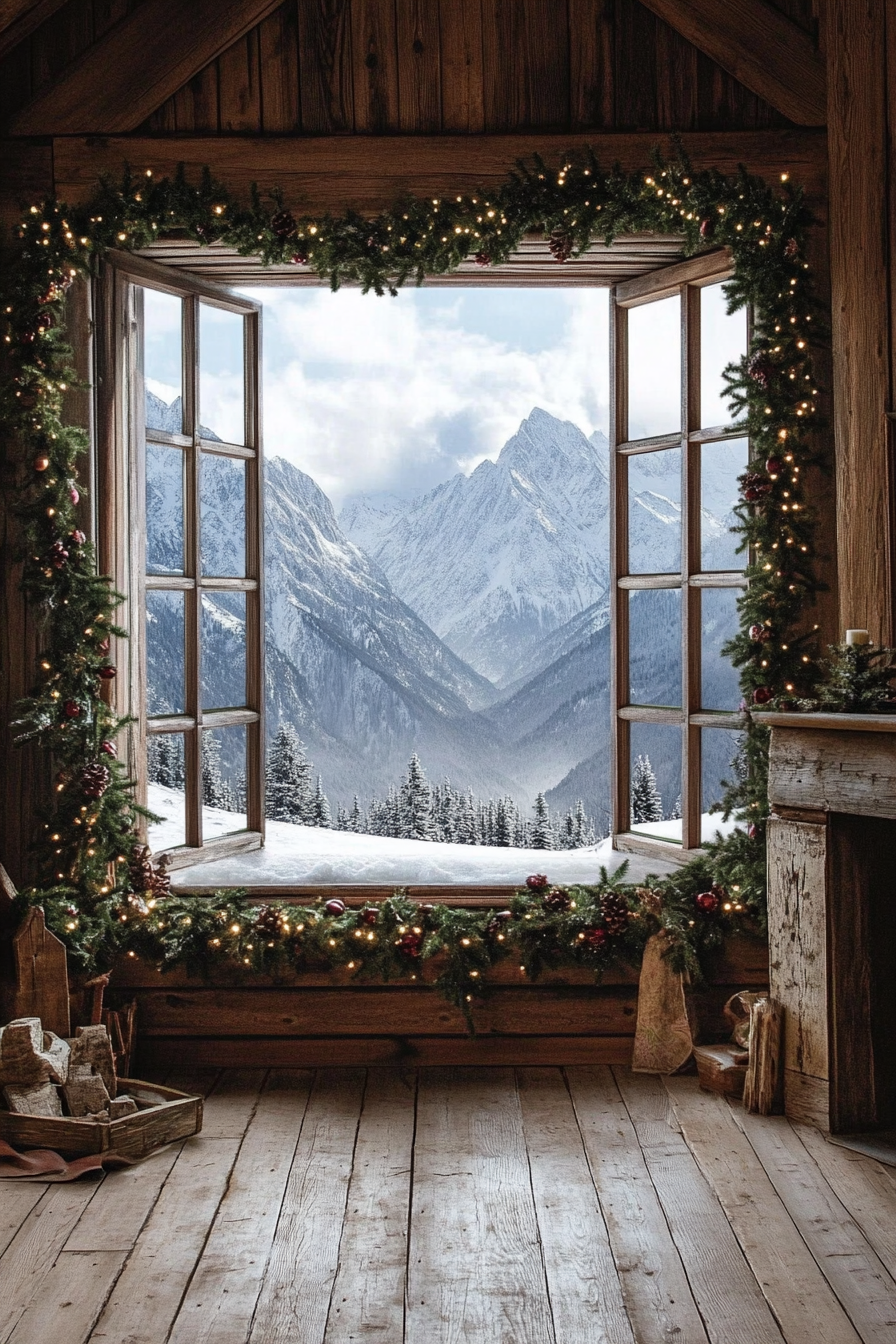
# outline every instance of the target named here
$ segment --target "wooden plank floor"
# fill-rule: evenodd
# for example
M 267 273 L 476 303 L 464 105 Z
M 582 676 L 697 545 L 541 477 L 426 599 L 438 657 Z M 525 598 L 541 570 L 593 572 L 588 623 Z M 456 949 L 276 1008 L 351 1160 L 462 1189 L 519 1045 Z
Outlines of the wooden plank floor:
M 662 1080 L 611 1067 L 192 1071 L 167 1076 L 172 1084 L 207 1094 L 204 1134 L 94 1184 L 0 1186 L 0 1344 L 400 1344 L 896 1344 L 896 1172 L 782 1118 L 760 1119 L 699 1090 L 693 1076 Z

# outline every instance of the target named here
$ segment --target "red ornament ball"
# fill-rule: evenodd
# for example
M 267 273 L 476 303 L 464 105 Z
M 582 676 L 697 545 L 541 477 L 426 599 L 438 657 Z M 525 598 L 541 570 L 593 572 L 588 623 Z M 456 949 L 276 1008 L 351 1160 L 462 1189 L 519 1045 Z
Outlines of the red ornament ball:
M 720 905 L 720 899 L 715 891 L 710 890 L 698 894 L 695 898 L 695 905 L 700 912 L 706 914 L 712 914 L 716 912 Z
M 712 217 L 708 217 L 701 221 L 699 230 L 701 238 L 708 239 L 712 237 L 715 231 L 716 223 Z
M 377 907 L 373 906 L 362 908 L 359 917 L 360 922 L 365 925 L 373 925 L 377 923 L 379 911 Z
M 117 667 L 110 664 L 102 666 L 98 670 L 98 676 L 103 680 L 110 680 L 115 678 L 117 674 Z
M 80 495 L 78 489 L 73 485 L 69 487 L 69 492 L 71 500 L 74 505 L 78 504 L 80 500 Z
M 547 876 L 538 874 L 526 877 L 526 885 L 530 890 L 537 891 L 542 890 L 548 887 L 549 883 Z
M 80 529 L 75 529 L 69 534 L 73 542 L 78 545 L 83 545 L 87 539 L 85 534 Z
M 610 935 L 606 929 L 598 926 L 585 930 L 583 942 L 590 950 L 598 950 L 604 946 L 609 940 Z
M 765 686 L 761 686 L 754 689 L 752 697 L 754 704 L 761 705 L 769 703 L 773 699 L 774 695 L 772 688 Z
M 308 257 L 307 253 L 300 251 L 296 251 L 292 256 L 291 260 L 294 265 L 306 265 L 308 261 Z
M 346 908 L 345 904 L 340 898 L 334 898 L 326 902 L 325 907 L 325 912 L 333 916 L 338 916 L 344 913 Z
M 50 458 L 45 455 L 39 455 L 34 460 L 33 466 L 36 471 L 41 472 L 47 470 L 50 465 Z
M 785 470 L 785 464 L 782 458 L 773 456 L 766 459 L 765 467 L 770 476 L 780 475 Z
M 747 832 L 749 839 L 754 839 L 758 834 L 758 829 L 755 824 L 751 823 L 748 828 Z
M 397 944 L 401 952 L 408 956 L 416 958 L 420 956 L 423 942 L 423 935 L 412 930 L 408 930 L 398 939 Z
M 73 699 L 70 699 L 65 702 L 63 707 L 66 717 L 74 719 L 80 716 L 82 711 L 81 705 Z
M 107 740 L 101 743 L 100 750 L 103 754 L 113 758 L 117 758 L 118 750 L 115 743 Z
M 757 623 L 750 626 L 749 631 L 749 636 L 752 641 L 765 643 L 769 641 L 772 633 L 769 628 L 761 624 Z

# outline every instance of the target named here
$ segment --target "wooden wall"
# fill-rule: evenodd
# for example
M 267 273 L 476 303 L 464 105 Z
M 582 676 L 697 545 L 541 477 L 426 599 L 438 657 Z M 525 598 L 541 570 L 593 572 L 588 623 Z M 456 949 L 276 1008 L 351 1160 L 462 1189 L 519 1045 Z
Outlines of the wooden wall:
M 472 133 L 544 129 L 693 130 L 756 129 L 790 124 L 636 0 L 347 0 L 290 0 L 205 68 L 152 115 L 143 130 L 155 133 Z M 116 21 L 139 6 L 140 0 L 70 0 L 0 62 L 0 120 L 37 95 Z M 809 32 L 815 32 L 814 0 L 774 0 L 777 7 Z

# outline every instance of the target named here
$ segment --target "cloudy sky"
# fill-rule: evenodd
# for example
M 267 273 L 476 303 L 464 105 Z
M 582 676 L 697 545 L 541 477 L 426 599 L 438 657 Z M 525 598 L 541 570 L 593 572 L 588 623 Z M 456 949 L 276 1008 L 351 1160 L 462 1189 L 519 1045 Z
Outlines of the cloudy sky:
M 324 287 L 248 291 L 263 303 L 265 453 L 285 457 L 313 477 L 337 506 L 350 494 L 388 492 L 406 495 L 429 489 L 460 471 L 468 473 L 485 457 L 494 458 L 535 405 L 575 423 L 586 433 L 608 429 L 608 290 L 599 288 L 408 288 L 392 299 L 349 289 L 333 294 Z M 678 429 L 680 304 L 677 297 L 630 311 L 630 435 L 634 438 Z M 237 438 L 242 417 L 240 318 L 202 305 L 201 418 L 223 438 Z M 725 317 L 720 285 L 702 291 L 703 321 L 704 424 L 718 424 L 727 418 L 720 399 L 720 369 L 745 348 L 746 316 Z M 148 384 L 168 401 L 179 393 L 179 301 L 146 290 L 146 371 Z
M 338 506 L 347 494 L 365 492 L 417 493 L 496 455 L 535 405 L 573 421 L 587 433 L 607 426 L 608 365 L 607 290 L 468 288 L 407 289 L 394 298 L 306 287 L 294 290 L 268 289 L 254 294 L 264 302 L 264 426 L 266 454 L 284 456 L 309 473 Z

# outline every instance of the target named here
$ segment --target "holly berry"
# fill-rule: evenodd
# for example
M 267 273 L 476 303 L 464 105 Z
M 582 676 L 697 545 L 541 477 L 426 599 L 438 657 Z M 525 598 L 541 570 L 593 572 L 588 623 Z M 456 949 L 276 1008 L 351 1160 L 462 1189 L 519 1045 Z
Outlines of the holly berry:
M 526 878 L 526 885 L 530 890 L 539 891 L 548 887 L 549 883 L 547 876 L 538 874 L 534 874 Z
M 716 912 L 720 905 L 720 899 L 718 895 L 714 890 L 700 892 L 695 898 L 695 905 L 700 912 L 706 914 L 712 914 Z
M 338 916 L 343 914 L 346 908 L 345 904 L 340 898 L 334 898 L 327 901 L 325 905 L 325 912 L 333 916 Z
M 771 687 L 767 686 L 760 686 L 754 689 L 752 697 L 754 704 L 761 705 L 769 703 L 774 698 L 774 693 Z

